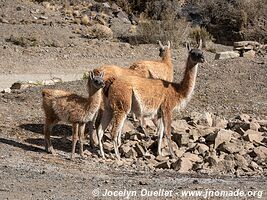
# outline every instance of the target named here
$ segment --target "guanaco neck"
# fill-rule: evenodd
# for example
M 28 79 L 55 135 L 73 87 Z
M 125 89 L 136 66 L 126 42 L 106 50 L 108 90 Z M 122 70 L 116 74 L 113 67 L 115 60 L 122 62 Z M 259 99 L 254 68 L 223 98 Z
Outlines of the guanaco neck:
M 93 103 L 97 101 L 95 100 L 100 98 L 98 97 L 102 94 L 101 93 L 102 90 L 98 88 L 98 89 L 93 86 L 92 82 L 88 82 L 88 91 L 89 95 L 88 100 L 88 106 L 89 106 Z
M 167 65 L 172 66 L 171 57 L 171 49 L 167 49 L 164 56 L 162 58 L 162 62 L 166 63 Z
M 196 80 L 198 67 L 198 63 L 193 63 L 190 57 L 188 57 L 186 65 L 186 69 L 185 70 L 183 79 L 180 84 L 180 91 L 183 97 L 188 100 L 191 98 L 195 86 Z

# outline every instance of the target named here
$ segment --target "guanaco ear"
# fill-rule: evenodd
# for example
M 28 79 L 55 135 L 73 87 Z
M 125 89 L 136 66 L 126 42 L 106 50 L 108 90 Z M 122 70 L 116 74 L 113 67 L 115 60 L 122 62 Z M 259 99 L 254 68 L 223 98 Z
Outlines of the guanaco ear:
M 198 46 L 198 49 L 202 49 L 202 39 L 200 38 Z
M 94 78 L 94 74 L 91 70 L 89 73 L 89 76 L 92 81 Z
M 103 78 L 104 77 L 104 73 L 103 70 L 100 74 L 100 77 Z
M 159 44 L 161 48 L 165 48 L 164 47 L 161 42 L 160 40 L 159 43 Z
M 168 41 L 167 43 L 168 45 L 169 50 L 170 48 L 170 41 Z
M 191 50 L 191 46 L 189 42 L 187 40 L 186 45 L 186 47 L 189 53 Z

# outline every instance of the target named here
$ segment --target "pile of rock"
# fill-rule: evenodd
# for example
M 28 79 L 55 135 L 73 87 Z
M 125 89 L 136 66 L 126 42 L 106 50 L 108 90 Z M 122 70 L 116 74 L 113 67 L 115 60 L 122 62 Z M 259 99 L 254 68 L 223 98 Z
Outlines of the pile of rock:
M 177 170 L 182 173 L 193 171 L 203 173 L 212 173 L 246 175 L 260 175 L 266 173 L 267 161 L 267 120 L 260 120 L 243 114 L 229 121 L 213 115 L 209 113 L 198 113 L 194 112 L 188 117 L 181 120 L 175 120 L 172 124 L 172 144 L 177 158 L 171 160 L 166 138 L 163 139 L 162 149 L 163 155 L 157 157 L 157 135 L 151 134 L 149 139 L 145 139 L 144 135 L 135 129 L 132 129 L 133 125 L 128 121 L 125 127 L 126 132 L 123 138 L 123 142 L 120 151 L 122 158 L 121 165 L 127 163 L 133 166 L 137 163 L 151 169 L 172 169 Z M 108 153 L 113 150 L 113 146 L 110 142 L 110 138 L 106 134 L 104 146 Z M 150 127 L 151 130 L 156 127 Z
M 57 6 L 62 13 L 66 22 L 68 22 L 80 25 L 74 31 L 74 32 L 82 35 L 87 38 L 108 39 L 112 39 L 114 35 L 114 37 L 119 37 L 126 34 L 127 35 L 133 26 L 137 24 L 137 18 L 132 14 L 129 15 L 120 7 L 114 2 L 111 3 L 107 2 L 100 3 L 93 0 L 79 4 L 73 4 L 62 6 L 60 9 L 59 5 Z M 51 4 L 48 2 L 42 2 L 42 5 L 47 9 Z
M 13 89 L 14 90 L 24 90 L 30 87 L 34 87 L 43 85 L 55 85 L 57 83 L 61 83 L 63 82 L 61 78 L 58 78 L 54 77 L 54 78 L 46 80 L 38 81 L 18 81 L 12 84 L 13 85 L 9 88 L 2 90 L 1 93 L 11 93 Z
M 260 52 L 266 49 L 266 45 L 261 45 L 260 43 L 253 41 L 237 41 L 239 42 L 234 42 L 234 49 L 233 51 L 217 52 L 215 56 L 215 59 L 220 59 L 218 60 L 225 59 L 240 57 L 243 57 L 251 59 L 255 57 L 257 52 Z

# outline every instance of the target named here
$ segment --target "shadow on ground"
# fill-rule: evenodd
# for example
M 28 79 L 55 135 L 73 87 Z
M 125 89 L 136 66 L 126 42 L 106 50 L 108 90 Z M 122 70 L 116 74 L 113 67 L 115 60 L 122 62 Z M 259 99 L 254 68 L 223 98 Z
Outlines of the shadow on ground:
M 0 143 L 6 144 L 9 145 L 20 148 L 27 151 L 40 152 L 45 152 L 44 149 L 44 148 L 32 146 L 33 145 L 23 144 L 23 143 L 8 139 L 2 138 L 0 138 Z
M 60 124 L 58 124 L 53 127 L 52 136 L 68 136 L 72 135 L 72 129 L 70 125 Z M 43 135 L 44 124 L 22 124 L 18 126 L 25 130 L 30 131 L 34 133 L 42 134 Z

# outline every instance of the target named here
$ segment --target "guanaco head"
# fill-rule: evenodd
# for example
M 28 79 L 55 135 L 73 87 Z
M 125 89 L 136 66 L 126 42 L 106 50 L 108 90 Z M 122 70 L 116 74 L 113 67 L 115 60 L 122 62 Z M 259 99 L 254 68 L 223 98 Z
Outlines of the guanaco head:
M 105 87 L 105 83 L 103 78 L 104 76 L 104 72 L 102 72 L 98 75 L 94 75 L 94 74 L 91 70 L 89 73 L 89 78 L 95 88 L 98 89 Z
M 170 42 L 169 40 L 167 46 L 163 46 L 160 40 L 159 42 L 160 47 L 159 52 L 160 50 L 159 56 L 161 57 L 165 57 L 167 50 L 171 49 L 170 48 Z
M 205 58 L 202 49 L 201 51 L 202 44 L 202 40 L 200 40 L 198 48 L 191 49 L 190 44 L 191 43 L 188 43 L 186 44 L 191 62 L 195 63 L 195 64 L 199 63 L 203 63 L 205 62 Z

